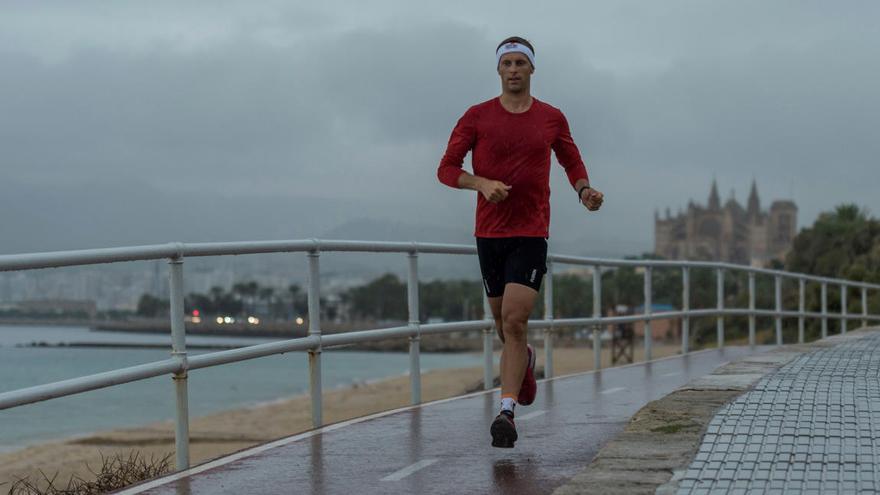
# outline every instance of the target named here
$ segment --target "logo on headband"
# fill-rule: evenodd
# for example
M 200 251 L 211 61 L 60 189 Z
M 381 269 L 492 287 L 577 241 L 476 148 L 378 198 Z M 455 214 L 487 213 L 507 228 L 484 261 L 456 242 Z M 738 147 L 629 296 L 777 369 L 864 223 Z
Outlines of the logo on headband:
M 507 44 L 505 48 L 510 49 L 515 48 L 519 45 L 518 44 L 514 42 L 511 42 Z

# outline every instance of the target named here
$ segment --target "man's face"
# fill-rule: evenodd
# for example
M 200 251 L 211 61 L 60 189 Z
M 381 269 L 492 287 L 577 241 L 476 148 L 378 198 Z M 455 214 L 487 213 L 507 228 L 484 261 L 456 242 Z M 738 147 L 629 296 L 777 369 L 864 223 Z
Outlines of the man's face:
M 518 52 L 511 52 L 503 55 L 499 61 L 498 72 L 501 78 L 502 87 L 505 92 L 514 93 L 518 93 L 529 90 L 530 86 L 530 76 L 535 71 L 526 55 Z

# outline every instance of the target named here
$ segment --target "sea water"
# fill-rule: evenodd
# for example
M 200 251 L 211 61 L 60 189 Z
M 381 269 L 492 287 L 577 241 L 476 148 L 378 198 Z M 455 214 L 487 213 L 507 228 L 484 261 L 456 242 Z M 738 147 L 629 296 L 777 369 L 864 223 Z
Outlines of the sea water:
M 170 336 L 111 332 L 95 332 L 79 327 L 0 326 L 0 393 L 169 358 L 170 354 Z M 173 419 L 175 411 L 175 388 L 168 375 L 0 411 L 0 451 L 15 450 L 31 444 L 115 428 L 135 426 L 157 421 Z M 298 352 L 255 359 L 243 362 L 190 371 L 188 383 L 190 416 L 195 416 L 277 400 L 308 392 L 309 378 L 307 353 Z M 397 352 L 328 351 L 322 353 L 322 379 L 325 390 L 408 373 L 409 354 Z M 477 366 L 482 362 L 477 354 L 421 353 L 422 371 L 433 369 Z M 59 343 L 63 342 L 126 343 L 168 343 L 169 349 L 22 347 L 33 342 Z M 186 342 L 193 344 L 248 345 L 270 341 L 270 339 L 192 336 Z M 189 352 L 194 355 L 210 351 L 198 350 Z

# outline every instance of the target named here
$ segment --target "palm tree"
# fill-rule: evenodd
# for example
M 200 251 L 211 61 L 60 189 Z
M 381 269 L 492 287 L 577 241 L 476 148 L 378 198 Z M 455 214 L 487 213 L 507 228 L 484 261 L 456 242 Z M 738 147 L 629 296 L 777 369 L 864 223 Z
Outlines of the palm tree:
M 232 291 L 239 297 L 243 304 L 245 312 L 249 314 L 253 312 L 253 307 L 254 299 L 259 290 L 259 286 L 257 282 L 253 281 L 248 282 L 244 282 L 233 284 Z
M 288 292 L 290 299 L 290 309 L 292 310 L 293 316 L 305 316 L 308 311 L 307 296 L 302 291 L 301 287 L 296 284 L 291 284 L 288 288 Z
M 258 299 L 266 304 L 267 311 L 270 315 L 274 316 L 272 313 L 273 307 L 272 303 L 274 299 L 274 295 L 275 289 L 272 287 L 264 287 L 259 289 L 258 294 Z

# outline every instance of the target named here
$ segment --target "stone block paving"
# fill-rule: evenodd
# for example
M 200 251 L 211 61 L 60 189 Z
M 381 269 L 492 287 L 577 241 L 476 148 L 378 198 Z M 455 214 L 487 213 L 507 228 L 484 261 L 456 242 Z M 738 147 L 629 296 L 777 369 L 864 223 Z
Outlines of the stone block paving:
M 855 494 L 880 492 L 880 334 L 872 334 L 861 339 L 844 341 L 840 344 L 803 355 L 760 380 L 754 388 L 720 410 L 710 423 L 696 456 L 680 480 L 678 495 L 727 494 Z

